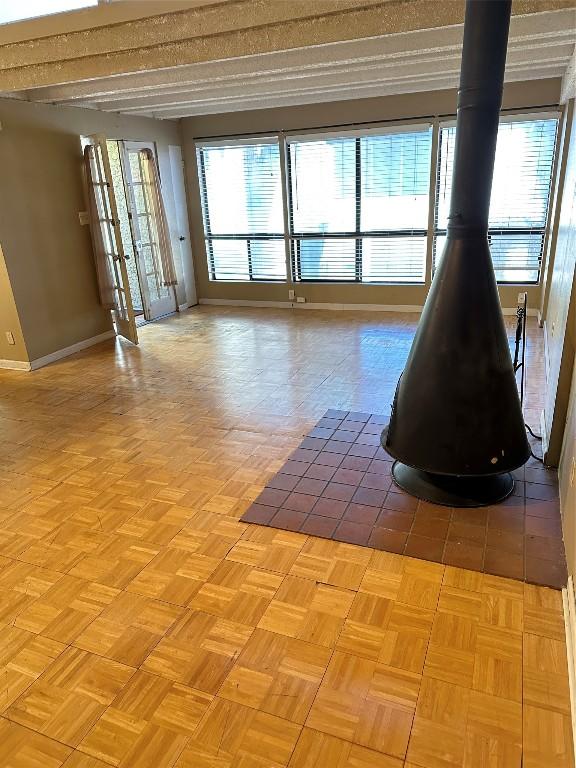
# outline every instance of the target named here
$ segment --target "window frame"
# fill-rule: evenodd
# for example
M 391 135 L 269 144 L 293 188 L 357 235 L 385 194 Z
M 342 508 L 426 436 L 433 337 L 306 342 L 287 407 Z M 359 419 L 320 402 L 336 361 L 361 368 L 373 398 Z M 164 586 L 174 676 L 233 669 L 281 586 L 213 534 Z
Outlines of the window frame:
M 420 119 L 416 121 L 397 121 L 392 124 L 375 124 L 368 128 L 353 128 L 348 130 L 332 131 L 319 130 L 315 132 L 287 134 L 286 152 L 289 233 L 291 272 L 292 281 L 296 283 L 319 284 L 331 284 L 409 286 L 425 286 L 428 272 L 429 228 L 430 218 L 428 214 L 426 228 L 366 230 L 361 229 L 362 193 L 362 182 L 361 141 L 364 137 L 412 133 L 428 130 L 430 134 L 430 165 L 434 165 L 434 144 L 435 130 L 434 121 L 430 120 L 424 122 Z M 319 234 L 319 233 L 294 231 L 294 219 L 292 173 L 290 146 L 298 142 L 320 141 L 347 138 L 355 140 L 355 230 Z M 424 260 L 421 281 L 412 281 L 405 279 L 397 281 L 375 280 L 364 280 L 362 270 L 363 240 L 368 239 L 390 238 L 421 237 L 425 240 Z M 306 278 L 302 276 L 300 245 L 303 240 L 355 240 L 354 279 L 332 277 L 323 279 L 318 277 Z M 428 208 L 430 208 L 430 180 L 428 180 Z
M 498 125 L 516 122 L 527 122 L 541 120 L 555 120 L 556 124 L 547 196 L 544 224 L 540 227 L 488 227 L 488 241 L 491 245 L 491 237 L 516 237 L 520 235 L 537 235 L 541 237 L 540 253 L 538 259 L 538 275 L 535 281 L 501 280 L 497 278 L 497 285 L 510 286 L 528 286 L 532 287 L 541 285 L 545 264 L 547 244 L 549 233 L 550 218 L 552 213 L 553 194 L 559 148 L 559 136 L 561 124 L 562 109 L 552 110 L 546 108 L 540 111 L 519 111 L 501 112 Z M 447 227 L 438 227 L 438 214 L 440 194 L 442 147 L 441 129 L 456 128 L 456 118 L 452 119 L 438 121 L 438 150 L 435 179 L 434 200 L 434 214 L 432 238 L 432 278 L 436 270 L 437 261 L 436 242 L 438 237 L 447 237 Z
M 213 256 L 210 252 L 209 239 L 205 230 L 203 236 L 206 251 L 206 262 L 210 281 L 221 283 L 319 284 L 406 287 L 430 287 L 435 271 L 435 254 L 436 238 L 443 233 L 437 226 L 437 210 L 439 190 L 441 139 L 440 134 L 441 128 L 456 124 L 456 116 L 450 114 L 389 121 L 375 121 L 364 124 L 353 124 L 316 129 L 280 131 L 257 134 L 204 138 L 195 141 L 195 154 L 198 162 L 198 148 L 209 146 L 238 146 L 242 144 L 278 143 L 280 155 L 280 173 L 284 226 L 283 234 L 260 233 L 263 239 L 283 240 L 285 244 L 286 264 L 285 276 L 277 279 L 265 278 L 251 278 L 244 280 L 219 279 L 215 277 Z M 358 162 L 355 163 L 356 207 L 356 226 L 352 232 L 326 233 L 293 233 L 290 143 L 297 139 L 320 140 L 330 138 L 352 138 L 396 132 L 403 133 L 419 128 L 431 128 L 430 174 L 428 184 L 428 219 L 426 228 L 421 229 L 361 231 L 358 219 L 358 207 L 361 211 L 361 176 L 358 180 Z M 361 279 L 361 254 L 357 243 L 366 237 L 418 236 L 426 239 L 423 281 L 365 281 Z M 355 278 L 301 278 L 300 257 L 295 248 L 295 240 L 320 239 L 352 239 L 356 241 Z M 564 110 L 561 104 L 549 106 L 501 110 L 499 122 L 504 122 L 555 119 L 557 123 L 550 176 L 545 227 L 539 229 L 542 235 L 542 244 L 539 263 L 538 280 L 534 282 L 512 282 L 497 280 L 498 285 L 532 287 L 541 285 L 545 274 L 551 217 L 553 213 L 553 200 L 561 141 L 561 123 Z M 198 163 L 198 178 L 201 207 L 204 212 L 206 186 L 201 177 L 201 169 Z M 212 239 L 246 239 L 246 236 L 222 236 L 210 234 Z M 503 228 L 494 228 L 491 234 L 499 235 Z M 357 140 L 357 154 L 360 144 Z
M 260 241 L 267 242 L 276 241 L 285 242 L 285 231 L 274 233 L 265 232 L 216 234 L 211 231 L 205 163 L 203 149 L 214 149 L 232 147 L 272 145 L 278 147 L 279 161 L 278 167 L 279 173 L 279 179 L 282 189 L 282 202 L 283 230 L 285 230 L 284 210 L 285 206 L 285 197 L 283 185 L 282 156 L 283 149 L 280 134 L 268 134 L 264 136 L 258 136 L 209 140 L 203 140 L 195 142 L 195 148 L 203 226 L 203 234 L 210 282 L 227 283 L 264 283 L 281 284 L 289 280 L 289 275 L 286 270 L 284 275 L 277 278 L 267 277 L 263 278 L 255 277 L 250 243 Z M 234 280 L 218 278 L 214 250 L 214 241 L 223 242 L 237 241 L 246 242 L 247 256 L 248 278 L 244 280 L 238 279 Z

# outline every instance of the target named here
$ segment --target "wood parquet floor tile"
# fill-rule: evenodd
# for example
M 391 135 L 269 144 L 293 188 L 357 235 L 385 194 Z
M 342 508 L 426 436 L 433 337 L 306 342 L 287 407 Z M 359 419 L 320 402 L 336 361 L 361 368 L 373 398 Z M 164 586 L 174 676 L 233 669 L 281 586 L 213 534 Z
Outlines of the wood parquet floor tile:
M 562 599 L 557 590 L 334 540 L 239 521 L 326 410 L 386 413 L 415 328 L 414 315 L 269 311 L 202 307 L 140 328 L 141 347 L 108 342 L 30 374 L 0 370 L 0 768 L 535 768 L 573 768 Z M 530 321 L 527 420 L 535 425 L 541 404 L 543 347 L 537 327 Z M 390 521 L 401 528 L 406 520 L 405 500 L 391 496 Z M 337 471 L 323 464 L 305 477 L 320 484 Z M 530 465 L 522 479 L 535 483 L 548 480 Z M 388 487 L 390 480 L 374 471 L 368 484 Z M 535 518 L 547 519 L 546 501 L 533 504 Z M 361 456 L 347 462 L 346 473 L 367 465 Z

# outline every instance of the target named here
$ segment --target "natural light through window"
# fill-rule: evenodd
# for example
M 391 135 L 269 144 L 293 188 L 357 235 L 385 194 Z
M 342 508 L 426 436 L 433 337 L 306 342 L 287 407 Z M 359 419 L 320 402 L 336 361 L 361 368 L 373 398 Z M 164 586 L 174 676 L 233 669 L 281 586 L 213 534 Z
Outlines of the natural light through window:
M 1 0 L 0 5 L 0 24 L 4 24 L 17 21 L 70 11 L 99 5 L 97 0 Z

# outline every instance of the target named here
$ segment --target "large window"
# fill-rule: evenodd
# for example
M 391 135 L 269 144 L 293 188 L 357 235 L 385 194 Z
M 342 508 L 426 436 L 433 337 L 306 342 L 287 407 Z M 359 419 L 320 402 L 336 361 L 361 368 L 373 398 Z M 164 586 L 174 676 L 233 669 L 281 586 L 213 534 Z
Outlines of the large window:
M 205 234 L 210 276 L 212 280 L 238 281 L 251 280 L 286 280 L 286 265 L 279 147 L 277 139 L 221 145 L 199 145 L 197 152 L 201 187 Z
M 278 280 L 308 281 L 423 284 L 444 248 L 451 190 L 455 137 L 455 125 L 438 125 L 438 157 L 431 169 L 433 129 L 432 125 L 414 125 L 329 133 L 205 143 L 198 144 L 198 163 L 210 279 L 227 281 Z M 499 128 L 489 222 L 489 237 L 496 276 L 499 283 L 538 283 L 548 215 L 550 190 L 558 117 L 542 114 L 532 118 L 503 117 Z M 433 218 L 434 230 L 427 231 Z
M 431 142 L 431 127 L 405 128 L 401 130 L 340 137 L 292 137 L 288 141 L 290 238 L 294 278 L 301 281 L 343 281 L 424 283 L 425 273 Z
M 548 211 L 551 178 L 557 127 L 557 118 L 508 120 L 503 118 L 499 126 L 489 218 L 489 240 L 496 277 L 500 283 L 538 283 Z M 437 189 L 435 238 L 434 251 L 436 260 L 441 257 L 446 237 L 446 228 L 450 202 L 456 130 L 454 126 L 441 126 Z

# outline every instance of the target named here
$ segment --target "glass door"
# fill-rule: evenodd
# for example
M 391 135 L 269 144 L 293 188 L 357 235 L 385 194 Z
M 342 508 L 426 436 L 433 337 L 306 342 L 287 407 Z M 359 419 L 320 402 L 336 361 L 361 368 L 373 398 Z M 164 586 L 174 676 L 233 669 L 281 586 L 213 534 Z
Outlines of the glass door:
M 135 344 L 139 343 L 138 339 L 126 262 L 128 257 L 123 248 L 118 212 L 107 148 L 106 137 L 98 135 L 87 137 L 85 144 L 88 148 L 90 161 L 91 179 L 104 251 L 109 264 L 109 269 L 111 277 L 114 308 L 112 312 L 117 333 Z
M 160 239 L 158 235 L 158 226 L 154 212 L 150 203 L 152 196 L 149 187 L 153 182 L 145 171 L 145 150 L 151 151 L 155 158 L 155 145 L 138 142 L 124 142 L 123 162 L 129 212 L 136 257 L 138 261 L 138 270 L 144 307 L 144 315 L 148 321 L 175 312 L 177 308 L 175 286 L 164 284 L 160 254 Z

